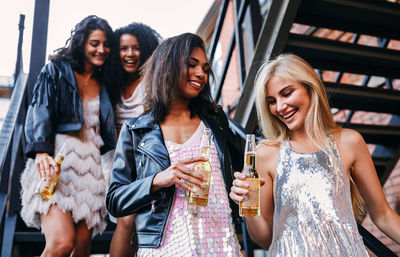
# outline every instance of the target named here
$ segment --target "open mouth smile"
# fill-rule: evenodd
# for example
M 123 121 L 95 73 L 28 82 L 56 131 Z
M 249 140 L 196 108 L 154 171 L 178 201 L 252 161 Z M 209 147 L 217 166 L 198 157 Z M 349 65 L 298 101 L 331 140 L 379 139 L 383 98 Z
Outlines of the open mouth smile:
M 193 87 L 199 89 L 202 87 L 202 84 L 198 82 L 194 81 L 189 81 L 189 84 Z
M 290 112 L 282 116 L 285 120 L 289 119 L 294 116 L 294 115 L 297 111 L 297 109 L 295 109 Z

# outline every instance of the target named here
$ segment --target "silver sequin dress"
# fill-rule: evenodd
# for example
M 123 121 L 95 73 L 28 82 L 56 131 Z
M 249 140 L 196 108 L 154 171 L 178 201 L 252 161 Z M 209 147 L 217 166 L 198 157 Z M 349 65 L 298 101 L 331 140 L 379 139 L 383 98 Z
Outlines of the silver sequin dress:
M 275 257 L 307 256 L 312 257 L 318 256 L 335 257 L 357 257 L 368 256 L 366 249 L 358 232 L 356 222 L 353 215 L 349 181 L 343 164 L 340 158 L 334 139 L 330 135 L 329 148 L 330 155 L 321 150 L 311 153 L 297 153 L 291 148 L 288 139 L 281 143 L 275 181 L 275 210 L 273 220 L 273 237 L 268 256 Z
M 73 222 L 85 221 L 89 229 L 93 228 L 93 235 L 100 233 L 105 229 L 106 225 L 104 218 L 106 214 L 105 199 L 106 185 L 102 170 L 102 165 L 100 153 L 100 148 L 104 143 L 100 135 L 100 124 L 99 120 L 100 104 L 100 99 L 98 95 L 97 97 L 82 102 L 83 110 L 83 125 L 80 131 L 55 135 L 55 152 L 58 152 L 64 142 L 66 143 L 66 154 L 61 166 L 61 173 L 54 192 L 52 196 L 49 200 L 43 200 L 35 191 L 39 178 L 37 169 L 34 163 L 34 159 L 29 159 L 21 177 L 22 195 L 22 205 L 21 216 L 28 226 L 40 229 L 41 225 L 40 218 L 40 214 L 47 214 L 51 205 L 56 204 L 64 212 L 70 212 L 72 216 Z

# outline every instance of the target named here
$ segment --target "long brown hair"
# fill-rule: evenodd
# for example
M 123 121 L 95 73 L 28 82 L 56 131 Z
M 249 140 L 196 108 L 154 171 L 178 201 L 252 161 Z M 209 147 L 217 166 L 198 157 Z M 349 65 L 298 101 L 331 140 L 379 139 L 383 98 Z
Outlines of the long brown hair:
M 195 48 L 200 48 L 205 52 L 204 42 L 198 35 L 190 33 L 185 33 L 180 35 L 164 40 L 156 49 L 143 67 L 143 82 L 146 87 L 146 103 L 148 103 L 148 110 L 153 111 L 155 122 L 159 122 L 163 121 L 168 112 L 173 100 L 179 95 L 179 83 L 183 77 L 188 76 L 189 64 L 192 53 Z M 208 109 L 216 108 L 211 96 L 210 87 L 210 79 L 212 79 L 212 72 L 210 69 L 207 83 L 197 97 L 190 100 L 189 107 L 192 115 L 196 113 L 198 114 Z

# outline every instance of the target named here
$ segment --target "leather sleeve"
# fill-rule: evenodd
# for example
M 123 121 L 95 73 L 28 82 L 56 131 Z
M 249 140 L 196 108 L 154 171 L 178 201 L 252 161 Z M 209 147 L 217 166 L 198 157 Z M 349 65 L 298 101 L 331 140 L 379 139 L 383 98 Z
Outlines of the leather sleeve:
M 151 195 L 151 188 L 154 175 L 138 179 L 137 178 L 134 150 L 133 144 L 137 139 L 132 131 L 130 131 L 126 123 L 122 126 L 115 152 L 111 181 L 106 197 L 106 206 L 111 215 L 115 217 L 119 217 L 129 215 L 150 204 L 153 199 L 153 195 Z
M 28 109 L 25 124 L 25 134 L 27 142 L 25 153 L 28 158 L 35 158 L 36 153 L 41 153 L 45 152 L 50 155 L 54 155 L 54 108 L 52 100 L 49 96 L 54 95 L 54 89 L 56 81 L 53 76 L 49 75 L 48 69 L 55 69 L 48 63 L 42 70 L 38 77 L 37 81 L 34 87 L 32 101 Z

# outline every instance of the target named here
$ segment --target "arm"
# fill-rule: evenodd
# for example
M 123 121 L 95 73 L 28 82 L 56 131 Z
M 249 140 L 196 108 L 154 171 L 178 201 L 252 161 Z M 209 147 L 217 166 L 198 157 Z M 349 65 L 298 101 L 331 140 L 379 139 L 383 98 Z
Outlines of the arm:
M 274 210 L 273 189 L 273 178 L 271 175 L 271 166 L 273 158 L 270 150 L 266 150 L 266 146 L 261 145 L 257 148 L 256 157 L 256 167 L 263 184 L 260 189 L 260 205 L 261 215 L 257 217 L 246 217 L 246 224 L 251 237 L 258 245 L 264 249 L 268 249 L 272 241 L 273 215 Z M 248 186 L 245 181 L 242 181 L 244 178 L 242 174 L 236 171 L 235 178 L 230 195 L 231 198 L 237 203 L 244 200 L 243 194 L 245 196 L 248 192 L 247 188 Z
M 127 124 L 124 124 L 121 130 L 118 140 L 115 152 L 112 172 L 111 175 L 111 182 L 106 197 L 106 206 L 111 215 L 118 217 L 125 216 L 133 213 L 141 207 L 151 202 L 152 198 L 150 191 L 152 182 L 154 176 L 155 175 L 136 180 L 136 167 L 132 142 L 135 142 L 133 136 L 130 132 Z
M 128 125 L 125 123 L 122 128 L 118 140 L 114 158 L 113 168 L 111 182 L 106 198 L 106 204 L 109 211 L 114 217 L 119 217 L 129 215 L 150 204 L 152 200 L 158 198 L 160 190 L 176 184 L 188 190 L 192 190 L 189 187 L 182 179 L 199 186 L 204 187 L 201 181 L 203 177 L 200 172 L 191 170 L 185 166 L 198 161 L 206 161 L 206 158 L 190 158 L 179 162 L 162 171 L 160 166 L 154 162 L 150 163 L 150 159 L 146 164 L 146 158 L 143 162 L 145 166 L 151 169 L 160 169 L 148 172 L 153 175 L 141 178 L 137 178 L 133 142 L 137 142 L 139 139 L 135 137 L 134 132 L 129 131 Z
M 25 124 L 25 133 L 27 144 L 25 151 L 26 157 L 35 158 L 35 162 L 40 178 L 44 178 L 44 180 L 51 180 L 51 177 L 60 172 L 59 167 L 51 156 L 54 154 L 54 125 L 55 121 L 54 114 L 54 106 L 51 100 L 50 95 L 54 97 L 54 87 L 56 87 L 56 80 L 50 75 L 49 70 L 53 64 L 49 63 L 41 71 L 34 87 L 32 101 L 28 109 Z M 53 167 L 53 173 L 50 168 Z
M 39 75 L 36 83 L 34 87 L 32 101 L 28 109 L 25 124 L 25 134 L 27 142 L 25 153 L 29 158 L 35 158 L 36 153 L 47 153 L 50 155 L 54 155 L 54 125 L 55 121 L 54 116 L 54 106 L 50 94 L 55 98 L 53 89 L 56 82 L 47 70 L 51 64 L 51 63 L 44 67 Z
M 351 175 L 366 204 L 371 219 L 381 231 L 399 244 L 400 244 L 400 216 L 391 209 L 386 199 L 382 189 L 370 154 L 365 142 L 359 133 L 351 130 L 345 130 L 342 132 L 341 141 L 344 143 L 345 149 L 350 149 L 343 154 L 348 154 L 352 156 L 352 160 L 350 169 L 351 171 Z

